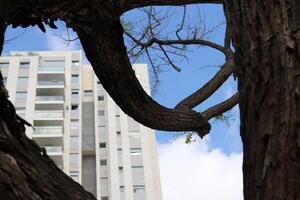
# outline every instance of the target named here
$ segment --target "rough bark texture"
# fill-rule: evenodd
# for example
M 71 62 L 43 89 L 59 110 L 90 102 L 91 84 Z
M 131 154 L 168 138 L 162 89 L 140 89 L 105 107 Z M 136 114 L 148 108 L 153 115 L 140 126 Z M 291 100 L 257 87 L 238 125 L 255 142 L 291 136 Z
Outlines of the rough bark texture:
M 1 110 L 0 119 L 0 190 L 0 200 L 15 200 L 20 199 L 24 200 L 61 199 L 61 200 L 66 199 L 71 200 L 76 199 L 80 200 L 95 199 L 92 194 L 84 190 L 82 186 L 73 180 L 57 167 L 55 163 L 49 158 L 44 150 L 39 148 L 36 143 L 25 136 L 24 130 L 24 125 L 16 120 L 12 109 L 6 109 L 9 104 L 8 100 L 4 99 L 0 96 L 0 112 Z
M 241 134 L 244 147 L 244 161 L 243 165 L 244 181 L 244 200 L 262 200 L 267 199 L 290 200 L 300 200 L 300 14 L 300 0 L 284 0 L 280 1 L 266 0 L 236 0 L 227 2 L 232 31 L 233 43 L 236 50 L 235 62 L 238 67 L 239 88 L 240 96 Z

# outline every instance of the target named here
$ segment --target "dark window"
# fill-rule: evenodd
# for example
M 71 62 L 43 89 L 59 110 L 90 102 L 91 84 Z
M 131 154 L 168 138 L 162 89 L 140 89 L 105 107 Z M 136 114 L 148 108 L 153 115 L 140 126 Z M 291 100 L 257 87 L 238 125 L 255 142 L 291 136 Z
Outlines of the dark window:
M 123 170 L 123 166 L 119 166 L 119 170 Z
M 73 110 L 78 110 L 78 105 L 72 105 L 71 108 Z
M 9 66 L 9 62 L 0 62 L 0 69 L 3 68 L 8 68 Z
M 101 197 L 101 200 L 109 200 L 109 197 L 108 196 L 105 196 Z
M 143 168 L 143 166 L 132 166 L 132 168 Z
M 93 96 L 93 90 L 84 90 L 84 95 L 87 96 Z
M 98 101 L 103 101 L 104 100 L 104 96 L 98 96 Z
M 30 66 L 30 62 L 22 61 L 24 62 L 20 62 L 20 68 L 29 68 Z
M 106 148 L 106 143 L 99 143 L 99 147 L 102 148 Z
M 141 193 L 145 192 L 145 186 L 143 185 L 134 185 L 133 188 L 134 193 Z
M 76 66 L 79 66 L 79 61 L 77 60 L 72 60 L 72 64 Z
M 79 81 L 79 75 L 77 74 L 72 74 L 71 78 L 71 82 L 74 83 L 78 83 Z
M 107 160 L 105 159 L 101 160 L 100 161 L 100 165 L 102 166 L 106 166 L 107 164 Z
M 121 134 L 121 131 L 119 131 L 115 132 L 119 135 Z
M 72 89 L 72 94 L 74 95 L 78 95 L 79 94 L 79 90 L 77 89 Z

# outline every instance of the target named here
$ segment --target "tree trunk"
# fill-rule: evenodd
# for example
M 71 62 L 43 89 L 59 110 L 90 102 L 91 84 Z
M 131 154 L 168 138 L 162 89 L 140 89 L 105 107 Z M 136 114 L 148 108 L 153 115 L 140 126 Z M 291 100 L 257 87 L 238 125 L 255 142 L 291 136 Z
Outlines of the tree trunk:
M 55 163 L 49 158 L 44 149 L 42 149 L 33 141 L 26 137 L 25 132 L 24 121 L 17 117 L 14 107 L 8 99 L 7 92 L 3 84 L 2 76 L 0 71 L 0 200 L 15 200 L 19 199 L 26 200 L 59 199 L 63 200 L 67 199 L 71 200 L 78 199 L 86 200 L 91 199 L 95 199 L 92 194 L 84 190 L 82 186 L 69 177 L 57 167 Z M 0 54 L 1 54 L 6 26 L 6 0 L 0 0 Z
M 266 0 L 237 0 L 231 1 L 227 0 L 228 11 L 227 16 L 231 21 L 233 44 L 236 51 L 235 62 L 238 67 L 238 74 L 240 98 L 241 133 L 244 149 L 244 161 L 243 165 L 244 181 L 244 200 L 267 200 L 271 199 L 294 200 L 300 200 L 300 17 L 299 13 L 300 5 L 300 0 L 284 0 L 280 1 Z

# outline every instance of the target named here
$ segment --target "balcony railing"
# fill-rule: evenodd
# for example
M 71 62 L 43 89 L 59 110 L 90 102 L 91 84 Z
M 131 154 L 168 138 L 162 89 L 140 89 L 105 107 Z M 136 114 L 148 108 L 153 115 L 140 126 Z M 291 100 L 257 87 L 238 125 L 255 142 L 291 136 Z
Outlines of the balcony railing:
M 64 81 L 52 80 L 50 81 L 38 81 L 37 84 L 39 86 L 64 86 Z
M 64 70 L 64 66 L 40 66 L 38 69 L 39 72 L 64 72 L 65 68 Z
M 52 134 L 61 135 L 63 134 L 63 128 L 60 126 L 51 126 L 53 127 L 49 126 L 51 127 L 43 126 L 45 127 L 35 127 L 35 129 L 34 134 L 37 135 L 48 135 Z
M 52 153 L 62 153 L 62 147 L 60 146 L 42 146 L 46 149 L 47 153 L 51 154 Z
M 64 101 L 64 97 L 62 96 L 36 96 L 36 101 Z
M 44 110 L 46 111 L 42 110 L 44 111 L 35 111 L 35 118 L 45 118 L 49 119 L 54 118 L 63 118 L 63 111 L 59 110 Z

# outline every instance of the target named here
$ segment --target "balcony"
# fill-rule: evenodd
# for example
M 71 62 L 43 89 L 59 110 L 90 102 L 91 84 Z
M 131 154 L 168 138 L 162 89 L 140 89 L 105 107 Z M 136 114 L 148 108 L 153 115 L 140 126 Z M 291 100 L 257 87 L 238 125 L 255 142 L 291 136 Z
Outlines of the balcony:
M 35 127 L 35 131 L 33 133 L 33 137 L 62 137 L 63 135 L 63 128 L 60 126 L 42 126 L 40 127 Z
M 43 110 L 41 111 L 35 111 L 34 118 L 36 120 L 63 120 L 64 116 L 63 115 L 63 111 L 61 110 Z
M 64 73 L 65 69 L 64 66 L 40 66 L 38 69 L 38 73 Z
M 71 119 L 79 119 L 80 113 L 78 110 L 72 110 L 71 113 Z
M 64 97 L 62 96 L 36 96 L 36 104 L 63 104 L 64 102 Z
M 39 80 L 37 83 L 37 88 L 47 89 L 48 88 L 64 88 L 64 81 L 54 80 Z
M 46 150 L 47 154 L 50 156 L 58 156 L 63 155 L 62 146 L 43 146 Z

